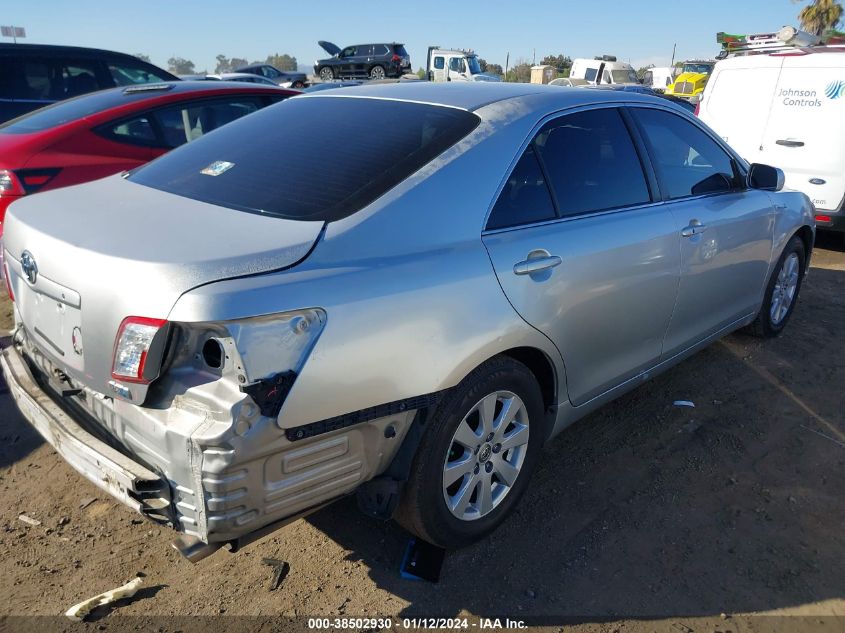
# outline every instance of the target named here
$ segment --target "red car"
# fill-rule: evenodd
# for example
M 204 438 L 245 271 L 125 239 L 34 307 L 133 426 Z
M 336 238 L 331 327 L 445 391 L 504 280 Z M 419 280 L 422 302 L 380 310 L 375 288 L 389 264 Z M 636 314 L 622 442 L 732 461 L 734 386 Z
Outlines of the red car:
M 24 195 L 90 181 L 136 167 L 233 120 L 298 93 L 297 91 L 240 82 L 181 81 L 110 89 L 62 101 L 0 125 L 0 237 L 6 209 L 11 202 Z

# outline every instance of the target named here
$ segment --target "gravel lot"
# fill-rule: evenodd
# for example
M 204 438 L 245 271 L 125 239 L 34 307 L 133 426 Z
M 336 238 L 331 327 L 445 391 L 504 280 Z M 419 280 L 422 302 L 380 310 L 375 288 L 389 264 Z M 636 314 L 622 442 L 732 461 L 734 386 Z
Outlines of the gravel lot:
M 145 572 L 147 589 L 92 625 L 79 628 L 58 620 L 0 619 L 0 629 L 118 630 L 122 627 L 168 631 L 279 628 L 279 622 L 230 616 L 509 616 L 582 631 L 845 631 L 845 347 L 840 330 L 845 322 L 845 254 L 840 241 L 822 236 L 792 321 L 781 339 L 763 342 L 738 332 L 577 424 L 552 442 L 518 512 L 488 540 L 447 556 L 438 585 L 404 580 L 397 573 L 407 537 L 397 525 L 369 520 L 358 513 L 353 499 L 345 499 L 234 554 L 219 552 L 194 567 L 168 547 L 173 533 L 148 523 L 105 496 L 75 473 L 23 422 L 0 384 L 0 591 L 0 615 L 58 615 L 74 603 L 127 582 L 138 572 Z M 292 569 L 279 591 L 267 591 L 271 570 L 261 563 L 262 556 L 288 560 Z M 220 615 L 226 618 L 167 620 L 158 616 Z M 0 303 L 0 330 L 8 330 L 8 302 Z M 694 400 L 696 409 L 673 407 L 676 399 Z M 30 526 L 17 518 L 22 512 L 42 523 Z M 97 500 L 80 509 L 80 503 L 93 496 Z M 789 614 L 793 617 L 763 617 L 759 614 Z

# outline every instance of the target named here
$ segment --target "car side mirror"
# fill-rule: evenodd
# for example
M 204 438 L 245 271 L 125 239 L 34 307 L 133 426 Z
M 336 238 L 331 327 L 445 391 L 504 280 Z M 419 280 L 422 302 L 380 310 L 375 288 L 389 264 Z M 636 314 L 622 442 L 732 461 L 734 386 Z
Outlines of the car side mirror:
M 783 189 L 785 182 L 785 177 L 784 173 L 781 169 L 763 164 L 755 163 L 750 166 L 748 174 L 748 184 L 750 188 L 777 192 Z

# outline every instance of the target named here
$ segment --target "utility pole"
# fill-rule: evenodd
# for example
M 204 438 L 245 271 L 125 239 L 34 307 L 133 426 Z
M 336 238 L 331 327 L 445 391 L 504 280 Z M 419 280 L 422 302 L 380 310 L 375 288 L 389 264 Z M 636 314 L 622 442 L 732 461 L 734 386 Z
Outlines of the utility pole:
M 676 50 L 676 44 L 677 46 L 676 42 L 673 46 L 672 60 L 670 66 L 672 68 L 674 68 L 674 62 Z

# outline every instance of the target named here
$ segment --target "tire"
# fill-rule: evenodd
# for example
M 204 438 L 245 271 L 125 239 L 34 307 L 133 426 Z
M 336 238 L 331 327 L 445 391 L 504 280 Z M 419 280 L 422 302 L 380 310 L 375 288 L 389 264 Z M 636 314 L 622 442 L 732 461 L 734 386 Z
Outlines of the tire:
M 322 66 L 318 71 L 319 78 L 323 81 L 331 81 L 335 79 L 336 75 L 334 69 L 328 66 Z
M 768 283 L 761 308 L 755 320 L 748 328 L 751 334 L 763 338 L 772 338 L 778 336 L 784 329 L 796 305 L 803 279 L 806 260 L 805 248 L 802 239 L 796 235 L 791 238 L 780 257 Z
M 304 84 L 302 81 L 298 80 L 293 82 L 292 87 L 293 88 L 298 90 L 304 88 Z
M 379 65 L 375 65 L 370 69 L 369 74 L 369 78 L 373 80 L 381 80 L 386 78 L 386 73 L 384 67 Z
M 500 525 L 518 502 L 528 485 L 548 433 L 541 390 L 534 376 L 526 366 L 510 358 L 502 356 L 490 360 L 475 370 L 445 397 L 426 424 L 395 519 L 409 531 L 426 541 L 448 549 L 463 547 L 486 536 Z M 448 464 L 461 474 L 448 486 L 444 486 Z M 498 429 L 489 424 L 485 431 L 481 407 L 496 414 L 484 416 L 499 424 Z M 504 425 L 502 414 L 509 399 L 513 422 Z M 459 427 L 462 444 L 457 440 Z M 491 427 L 495 436 L 490 441 Z M 508 486 L 505 476 L 511 478 Z

